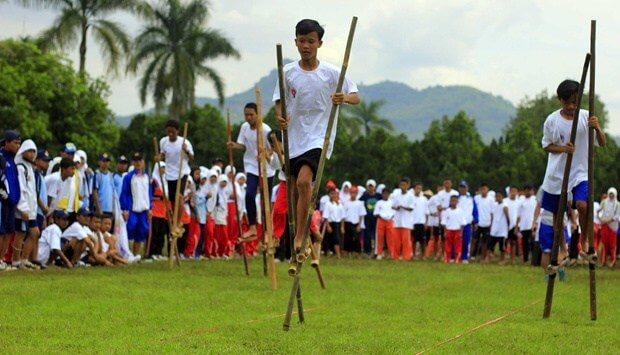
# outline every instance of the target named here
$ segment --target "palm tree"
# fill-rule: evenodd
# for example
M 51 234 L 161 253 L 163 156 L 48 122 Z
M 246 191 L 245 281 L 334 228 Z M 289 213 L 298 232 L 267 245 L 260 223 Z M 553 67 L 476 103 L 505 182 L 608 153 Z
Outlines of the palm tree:
M 83 74 L 85 70 L 88 37 L 89 31 L 93 38 L 101 47 L 107 71 L 115 75 L 118 74 L 119 65 L 123 57 L 130 52 L 130 40 L 128 35 L 119 23 L 106 19 L 110 15 L 115 12 L 121 10 L 140 13 L 144 6 L 141 2 L 133 0 L 20 0 L 24 6 L 31 7 L 49 8 L 61 11 L 60 17 L 56 18 L 52 26 L 41 34 L 40 44 L 43 50 L 65 50 L 75 45 L 79 39 L 79 72 Z
M 361 126 L 363 126 L 365 135 L 369 136 L 374 127 L 381 127 L 389 131 L 394 130 L 393 124 L 387 119 L 380 117 L 378 110 L 386 103 L 383 100 L 366 102 L 362 100 L 358 105 L 343 105 L 347 116 L 352 120 L 357 122 Z
M 203 0 L 192 0 L 186 3 L 179 0 L 162 0 L 158 6 L 152 8 L 153 17 L 134 41 L 134 55 L 127 69 L 135 73 L 138 69 L 143 68 L 139 85 L 140 98 L 144 106 L 147 96 L 151 91 L 158 112 L 162 109 L 171 94 L 169 109 L 172 119 L 178 119 L 180 114 L 191 108 L 195 101 L 195 88 L 198 77 L 205 77 L 211 80 L 217 92 L 220 105 L 224 103 L 224 81 L 212 67 L 207 66 L 205 62 L 221 56 L 240 58 L 239 52 L 232 46 L 231 42 L 218 31 L 206 28 L 206 23 L 209 14 L 208 3 Z

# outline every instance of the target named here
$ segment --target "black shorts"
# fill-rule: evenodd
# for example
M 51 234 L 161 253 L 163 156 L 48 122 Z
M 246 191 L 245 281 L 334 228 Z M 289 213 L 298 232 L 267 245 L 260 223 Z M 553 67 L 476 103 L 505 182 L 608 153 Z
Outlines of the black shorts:
M 492 254 L 494 251 L 495 245 L 499 243 L 499 248 L 500 252 L 504 252 L 505 251 L 504 244 L 504 238 L 502 237 L 497 237 L 491 236 L 488 240 L 488 249 Z
M 440 233 L 440 227 L 438 226 L 428 226 L 427 232 L 426 233 L 429 239 L 432 237 L 439 237 Z
M 476 240 L 481 239 L 483 240 L 488 239 L 488 238 L 490 234 L 490 227 L 481 227 L 479 225 L 474 234 L 473 237 Z
M 15 221 L 15 227 L 17 232 L 27 232 L 28 230 L 29 229 L 37 226 L 37 224 L 36 220 L 31 220 L 25 221 L 21 219 L 16 218 Z
M 0 212 L 1 210 L 0 225 L 0 235 L 12 233 L 16 231 L 15 218 L 16 206 L 12 205 L 5 201 L 1 205 Z
M 414 242 L 418 242 L 422 243 L 424 242 L 425 232 L 424 224 L 414 224 L 414 227 L 412 232 L 413 234 Z
M 309 166 L 312 171 L 314 179 L 316 175 L 321 155 L 322 149 L 320 148 L 316 148 L 308 151 L 299 156 L 290 159 L 290 164 L 292 172 L 292 176 L 297 177 L 302 167 L 305 165 Z
M 516 226 L 515 228 L 510 229 L 508 233 L 507 239 L 512 241 L 516 241 L 518 239 L 517 237 L 517 233 L 515 231 Z

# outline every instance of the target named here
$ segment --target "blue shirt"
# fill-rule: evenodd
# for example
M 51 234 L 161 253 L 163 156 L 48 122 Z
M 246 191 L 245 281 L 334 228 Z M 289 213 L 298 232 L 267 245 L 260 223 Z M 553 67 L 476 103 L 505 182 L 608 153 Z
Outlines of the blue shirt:
M 38 193 L 38 197 L 43 201 L 43 203 L 47 205 L 48 199 L 46 184 L 45 183 L 43 174 L 36 170 L 33 172 L 35 173 L 36 183 Z M 39 205 L 37 211 L 38 215 L 45 216 L 45 215 Z
M 109 171 L 103 173 L 98 170 L 95 173 L 93 184 L 93 190 L 97 190 L 98 194 L 99 204 L 102 212 L 106 212 L 110 213 L 113 212 L 114 184 L 113 174 Z
M 0 153 L 4 156 L 6 163 L 4 174 L 2 178 L 8 193 L 8 197 L 7 202 L 11 205 L 16 206 L 19 201 L 21 197 L 21 192 L 19 184 L 18 176 L 17 167 L 14 161 L 15 155 L 7 151 L 3 148 L 1 148 Z

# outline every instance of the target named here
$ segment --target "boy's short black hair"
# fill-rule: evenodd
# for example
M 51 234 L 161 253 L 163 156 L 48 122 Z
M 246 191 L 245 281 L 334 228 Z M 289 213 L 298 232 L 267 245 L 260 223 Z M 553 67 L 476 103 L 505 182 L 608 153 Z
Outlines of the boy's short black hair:
M 417 181 L 413 183 L 413 187 L 419 186 L 423 186 L 423 183 L 421 181 Z
M 171 119 L 167 121 L 165 125 L 165 128 L 172 127 L 170 128 L 174 128 L 178 130 L 180 129 L 180 126 L 178 121 L 173 119 Z
M 250 103 L 246 103 L 245 107 L 244 105 L 244 110 L 249 108 L 254 110 L 257 114 L 258 113 L 257 104 L 253 102 L 248 102 Z
M 66 158 L 62 158 L 60 162 L 60 168 L 67 168 L 76 166 L 76 165 L 75 161 L 71 158 L 65 157 Z
M 568 79 L 566 79 L 560 83 L 556 91 L 558 98 L 562 100 L 567 100 L 569 99 L 578 92 L 580 84 L 576 81 Z
M 295 36 L 302 35 L 306 35 L 312 32 L 316 32 L 318 36 L 319 40 L 322 40 L 324 34 L 324 30 L 322 26 L 315 20 L 309 19 L 303 19 L 297 23 L 296 27 Z
M 400 180 L 400 182 L 407 182 L 405 183 L 410 184 L 410 180 L 411 181 L 409 177 L 402 177 Z
M 113 216 L 107 213 L 103 213 L 101 216 L 102 222 L 104 219 L 108 219 L 112 220 L 113 218 Z
M 337 190 L 333 188 L 329 188 L 327 191 L 328 195 L 329 194 L 333 192 L 337 192 Z
M 523 186 L 523 189 L 526 190 L 532 189 L 534 188 L 533 184 L 529 183 L 525 183 Z
M 484 187 L 488 187 L 487 188 L 489 187 L 487 183 L 483 182 L 482 183 L 481 182 L 479 186 L 480 188 Z
M 506 195 L 504 191 L 501 189 L 496 189 L 494 190 L 496 195 L 498 195 L 498 194 L 502 196 L 503 198 Z

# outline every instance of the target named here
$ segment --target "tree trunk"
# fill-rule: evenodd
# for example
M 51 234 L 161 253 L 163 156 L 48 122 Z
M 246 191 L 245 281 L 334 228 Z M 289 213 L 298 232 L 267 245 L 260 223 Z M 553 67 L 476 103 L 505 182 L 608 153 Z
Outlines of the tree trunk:
M 80 47 L 79 52 L 79 61 L 80 59 L 79 68 L 79 73 L 84 75 L 85 71 L 85 64 L 87 47 L 86 46 L 87 38 L 88 24 L 86 20 L 85 19 L 82 23 L 82 30 Z

